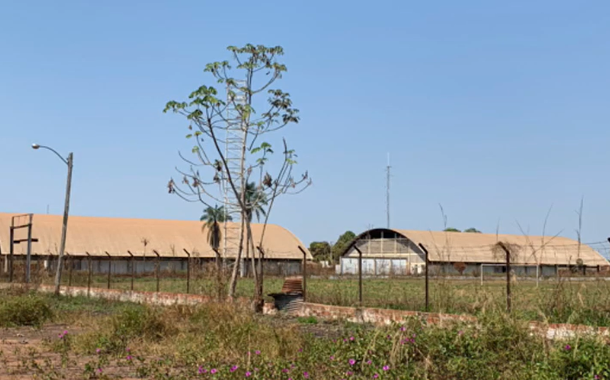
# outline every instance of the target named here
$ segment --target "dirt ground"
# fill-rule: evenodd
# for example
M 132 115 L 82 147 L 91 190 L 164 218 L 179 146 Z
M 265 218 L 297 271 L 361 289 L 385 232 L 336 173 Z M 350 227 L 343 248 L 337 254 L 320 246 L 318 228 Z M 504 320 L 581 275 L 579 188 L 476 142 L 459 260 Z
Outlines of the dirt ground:
M 45 343 L 47 341 L 57 340 L 59 335 L 67 329 L 72 334 L 79 334 L 78 330 L 71 326 L 60 324 L 49 324 L 40 329 L 30 327 L 12 328 L 6 328 L 0 329 L 0 380 L 43 379 L 85 379 L 84 368 L 86 363 L 93 359 L 93 357 L 69 357 L 66 361 L 57 353 L 53 353 Z M 104 373 L 112 378 L 131 379 L 128 368 L 111 367 L 104 369 Z
M 80 379 L 87 378 L 84 372 L 85 364 L 95 360 L 95 356 L 81 356 L 75 357 L 73 353 L 67 359 L 50 349 L 48 342 L 57 341 L 60 334 L 67 330 L 73 335 L 85 332 L 73 326 L 62 324 L 48 324 L 39 329 L 31 327 L 5 328 L 0 328 L 0 380 L 45 379 Z M 267 319 L 266 322 L 275 324 L 279 327 L 288 324 L 297 325 L 300 330 L 320 338 L 340 338 L 343 329 L 340 325 L 332 323 L 299 323 L 291 318 Z M 127 379 L 135 379 L 133 370 L 127 367 L 104 367 L 103 373 L 110 378 Z

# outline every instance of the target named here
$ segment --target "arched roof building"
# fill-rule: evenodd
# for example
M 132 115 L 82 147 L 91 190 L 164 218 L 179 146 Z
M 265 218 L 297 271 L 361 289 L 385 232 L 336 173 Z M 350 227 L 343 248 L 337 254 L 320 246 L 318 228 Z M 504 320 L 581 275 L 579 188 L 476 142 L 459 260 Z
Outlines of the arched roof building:
M 511 248 L 513 257 L 511 262 L 520 266 L 561 267 L 577 265 L 582 259 L 582 265 L 589 267 L 605 266 L 609 265 L 608 261 L 598 252 L 589 246 L 568 238 L 556 236 L 532 236 L 454 232 L 416 231 L 378 228 L 363 232 L 354 239 L 342 255 L 341 270 L 345 273 L 353 272 L 355 259 L 359 256 L 356 247 L 363 253 L 363 272 L 380 274 L 390 272 L 407 274 L 420 272 L 426 258 L 420 244 L 428 251 L 430 263 L 438 265 L 444 264 L 465 263 L 472 271 L 482 264 L 501 264 L 505 262 L 505 256 L 498 250 L 497 243 L 502 242 Z M 553 272 L 547 269 L 546 273 Z
M 208 242 L 200 221 L 142 219 L 95 217 L 70 216 L 65 251 L 73 256 L 84 256 L 88 254 L 94 256 L 130 257 L 129 251 L 135 255 L 143 254 L 145 251 L 154 256 L 154 251 L 161 257 L 187 257 L 185 250 L 196 257 L 205 258 L 214 258 L 215 254 Z M 263 226 L 252 222 L 251 227 L 256 244 L 264 249 L 266 259 L 285 260 L 303 260 L 303 255 L 299 246 L 305 251 L 309 260 L 313 258 L 300 240 L 286 228 L 271 224 L 266 225 L 265 234 L 261 245 L 260 238 Z M 59 250 L 62 224 L 62 215 L 34 214 L 33 219 L 32 238 L 38 240 L 32 243 L 32 255 L 57 255 Z M 12 217 L 19 214 L 0 213 L 0 253 L 4 255 L 9 252 L 9 235 Z M 14 248 L 14 255 L 26 255 L 27 244 L 16 244 Z M 14 237 L 21 239 L 27 238 L 25 229 L 15 232 L 20 235 Z M 227 230 L 238 235 L 239 228 L 232 228 Z M 145 248 L 143 243 L 145 238 L 147 243 Z

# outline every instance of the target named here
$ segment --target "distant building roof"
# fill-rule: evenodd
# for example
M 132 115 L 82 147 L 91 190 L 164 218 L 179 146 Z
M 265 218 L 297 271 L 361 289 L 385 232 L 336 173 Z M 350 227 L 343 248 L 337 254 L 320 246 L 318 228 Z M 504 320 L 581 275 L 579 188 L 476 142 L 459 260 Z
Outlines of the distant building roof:
M 112 256 L 129 256 L 128 250 L 135 256 L 143 256 L 145 249 L 142 240 L 147 239 L 146 256 L 155 257 L 154 250 L 164 257 L 186 257 L 185 249 L 194 257 L 210 258 L 216 256 L 207 241 L 207 231 L 202 231 L 203 222 L 197 221 L 164 220 L 69 216 L 66 250 L 69 255 L 79 255 L 106 256 L 106 252 Z M 307 253 L 308 259 L 312 259 L 311 254 L 298 238 L 285 228 L 268 223 L 262 245 L 260 240 L 263 224 L 251 223 L 255 243 L 264 249 L 266 259 L 302 259 L 303 255 L 297 246 L 301 246 Z M 37 255 L 58 254 L 61 236 L 62 215 L 33 214 L 32 238 L 39 241 L 32 243 L 32 253 Z M 3 255 L 8 254 L 9 249 L 11 217 L 18 214 L 0 213 L 0 248 Z M 14 245 L 14 253 L 20 255 L 26 253 L 27 244 L 23 243 Z M 15 239 L 27 239 L 27 229 L 17 230 Z M 239 224 L 231 223 L 233 227 L 227 230 L 233 236 L 239 235 Z
M 492 263 L 501 263 L 506 261 L 503 255 L 494 247 L 498 242 L 502 242 L 510 246 L 514 251 L 514 263 L 522 264 L 575 265 L 578 258 L 582 259 L 585 266 L 604 266 L 609 265 L 608 261 L 599 253 L 586 244 L 580 244 L 576 241 L 568 238 L 557 236 L 535 236 L 455 232 L 399 230 L 395 229 L 373 229 L 365 232 L 357 236 L 344 253 L 344 255 L 350 253 L 351 249 L 357 242 L 367 238 L 367 235 L 384 231 L 389 234 L 394 233 L 400 238 L 408 240 L 416 245 L 421 244 L 429 251 L 430 261 L 437 262 Z M 369 255 L 382 257 L 383 253 Z M 400 256 L 399 252 L 396 256 Z

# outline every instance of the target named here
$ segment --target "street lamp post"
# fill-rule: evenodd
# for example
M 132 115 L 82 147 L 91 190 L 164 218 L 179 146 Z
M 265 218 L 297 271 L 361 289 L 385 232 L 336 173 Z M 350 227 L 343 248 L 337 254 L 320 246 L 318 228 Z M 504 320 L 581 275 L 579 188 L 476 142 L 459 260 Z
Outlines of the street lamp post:
M 70 152 L 66 160 L 55 150 L 49 147 L 36 144 L 32 144 L 32 149 L 39 149 L 41 148 L 49 150 L 56 154 L 68 167 L 65 201 L 61 236 L 60 249 L 56 271 L 55 286 L 55 295 L 59 295 L 60 293 L 61 278 L 63 262 L 63 258 L 65 250 L 68 220 L 71 188 L 71 183 L 73 164 L 73 153 Z

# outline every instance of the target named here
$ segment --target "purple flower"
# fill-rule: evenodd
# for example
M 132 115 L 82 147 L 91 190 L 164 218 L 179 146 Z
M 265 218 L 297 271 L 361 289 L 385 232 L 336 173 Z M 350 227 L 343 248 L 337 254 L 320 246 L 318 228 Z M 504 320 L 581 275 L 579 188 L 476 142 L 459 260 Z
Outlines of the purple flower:
M 366 363 L 366 364 L 371 365 L 372 363 L 371 359 L 370 361 L 369 359 Z
M 101 349 L 99 348 L 97 348 L 96 351 L 97 354 L 101 353 Z
M 261 351 L 260 350 L 256 350 L 255 353 L 256 355 L 260 355 L 261 353 Z
M 132 357 L 133 356 L 129 355 L 125 358 L 128 360 L 132 360 Z
M 334 356 L 330 356 L 330 360 L 333 361 L 335 359 Z
M 234 372 L 240 367 L 236 365 L 234 366 L 232 366 L 230 370 L 232 372 Z
M 374 380 L 375 379 L 379 378 L 379 376 L 376 372 L 373 376 Z
M 403 325 L 400 329 L 402 332 L 406 331 L 406 329 Z
M 308 372 L 304 372 L 303 375 L 304 378 L 309 378 L 309 373 Z
M 303 349 L 301 348 L 297 351 L 299 352 L 303 352 Z
M 386 366 L 383 367 L 383 371 L 387 371 L 391 368 L 390 367 L 386 365 Z
M 569 344 L 565 346 L 565 350 L 569 351 L 571 348 L 571 347 Z
M 458 335 L 461 335 L 459 336 L 463 335 L 463 331 L 460 330 L 458 333 Z
M 249 377 L 253 374 L 252 373 L 248 371 L 245 373 L 245 377 Z
M 215 368 L 211 370 L 210 373 L 213 374 L 217 373 L 218 372 L 217 369 L 216 370 Z
M 350 341 L 354 341 L 355 338 L 353 336 L 349 338 Z
M 289 371 L 289 370 L 285 368 L 285 369 L 282 370 L 283 373 L 288 373 Z
M 348 372 L 347 370 L 346 375 L 349 376 L 353 375 L 353 372 L 349 371 Z
M 350 359 L 349 362 L 350 366 L 352 366 L 357 362 L 353 359 Z
M 130 352 L 130 348 L 126 348 L 126 352 Z
M 199 374 L 203 374 L 207 372 L 208 371 L 200 366 L 198 368 L 198 372 Z
M 98 372 L 101 373 L 102 373 L 102 368 L 98 368 Z

